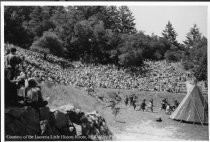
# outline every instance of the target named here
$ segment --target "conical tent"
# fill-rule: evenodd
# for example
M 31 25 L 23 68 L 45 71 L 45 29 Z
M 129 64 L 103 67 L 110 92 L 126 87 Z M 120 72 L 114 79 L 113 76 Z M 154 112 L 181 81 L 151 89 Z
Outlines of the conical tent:
M 203 124 L 207 124 L 208 122 L 208 104 L 201 92 L 199 88 L 196 84 L 194 85 L 192 85 L 188 83 L 186 86 L 187 86 L 187 94 L 184 98 L 180 104 L 177 108 L 170 116 L 171 119 L 178 120 L 186 122 L 190 122 Z

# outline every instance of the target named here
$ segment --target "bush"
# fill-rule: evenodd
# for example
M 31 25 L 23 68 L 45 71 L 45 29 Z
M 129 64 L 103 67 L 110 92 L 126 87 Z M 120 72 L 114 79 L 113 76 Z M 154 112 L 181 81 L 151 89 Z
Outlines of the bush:
M 143 58 L 142 51 L 140 50 L 136 50 L 138 51 L 135 51 L 124 53 L 118 56 L 119 60 L 119 64 L 126 67 L 133 66 L 141 66 L 143 63 Z
M 57 35 L 52 32 L 44 32 L 43 36 L 37 40 L 32 44 L 31 49 L 38 52 L 43 53 L 49 54 L 50 53 L 57 56 L 62 56 L 64 52 L 64 49 L 62 45 L 62 41 L 57 37 Z
M 169 51 L 169 50 L 164 54 L 166 55 L 164 55 L 166 60 L 170 62 L 176 62 L 180 61 L 181 57 L 180 53 L 175 51 Z
M 182 63 L 184 67 L 185 70 L 193 69 L 194 68 L 194 64 L 193 63 L 189 61 L 186 61 Z
M 162 59 L 162 55 L 161 55 L 160 51 L 156 50 L 158 51 L 155 51 L 153 55 L 155 60 L 161 60 Z

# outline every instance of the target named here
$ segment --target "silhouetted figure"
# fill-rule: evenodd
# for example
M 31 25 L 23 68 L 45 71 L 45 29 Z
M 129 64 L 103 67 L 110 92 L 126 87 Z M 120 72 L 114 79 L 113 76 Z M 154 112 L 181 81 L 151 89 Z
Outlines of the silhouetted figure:
M 129 99 L 127 95 L 126 95 L 125 100 L 125 104 L 127 107 L 129 100 Z
M 175 110 L 179 105 L 179 103 L 176 99 L 174 102 Z
M 136 108 L 137 96 L 134 95 L 133 97 L 133 101 L 132 106 L 134 107 L 134 111 Z
M 166 98 L 164 98 L 161 103 L 161 110 L 166 110 L 166 107 L 168 103 Z
M 130 106 L 134 105 L 133 104 L 133 95 L 131 95 L 130 98 Z
M 144 111 L 146 107 L 146 101 L 145 103 L 146 100 L 144 98 L 143 100 L 140 107 L 142 107 L 140 109 Z

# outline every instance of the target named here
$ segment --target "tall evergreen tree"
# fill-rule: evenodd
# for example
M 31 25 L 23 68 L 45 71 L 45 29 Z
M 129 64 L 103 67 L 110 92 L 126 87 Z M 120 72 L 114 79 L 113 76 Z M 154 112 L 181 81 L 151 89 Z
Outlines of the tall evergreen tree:
M 195 23 L 193 26 L 187 34 L 186 37 L 187 38 L 184 42 L 187 48 L 192 47 L 198 47 L 198 45 L 201 40 L 201 34 L 199 29 Z
M 207 80 L 207 72 L 208 74 L 207 69 L 207 65 L 208 67 L 207 62 L 207 52 L 204 52 L 204 54 L 201 59 L 199 63 L 199 64 L 198 68 L 195 70 L 195 74 L 196 78 L 200 81 L 203 80 Z
M 137 32 L 135 26 L 134 20 L 135 20 L 133 15 L 132 14 L 132 13 L 128 7 L 126 6 L 122 6 L 120 7 L 119 8 L 119 17 L 118 17 L 120 20 L 120 32 L 124 34 L 132 34 Z
M 178 43 L 176 39 L 177 34 L 170 21 L 169 20 L 165 28 L 162 33 L 163 36 L 173 45 L 177 46 Z

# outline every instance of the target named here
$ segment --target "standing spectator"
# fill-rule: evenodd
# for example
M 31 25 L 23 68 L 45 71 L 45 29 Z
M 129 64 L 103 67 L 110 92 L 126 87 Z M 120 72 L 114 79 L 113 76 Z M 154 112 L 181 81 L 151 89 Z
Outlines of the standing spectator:
M 16 54 L 16 48 L 11 48 L 10 52 L 11 53 L 7 55 L 5 61 L 5 67 L 8 72 L 7 73 L 7 78 L 10 80 L 16 79 L 14 78 L 17 77 L 19 73 L 18 66 L 21 62 L 21 60 L 19 56 L 17 55 Z

